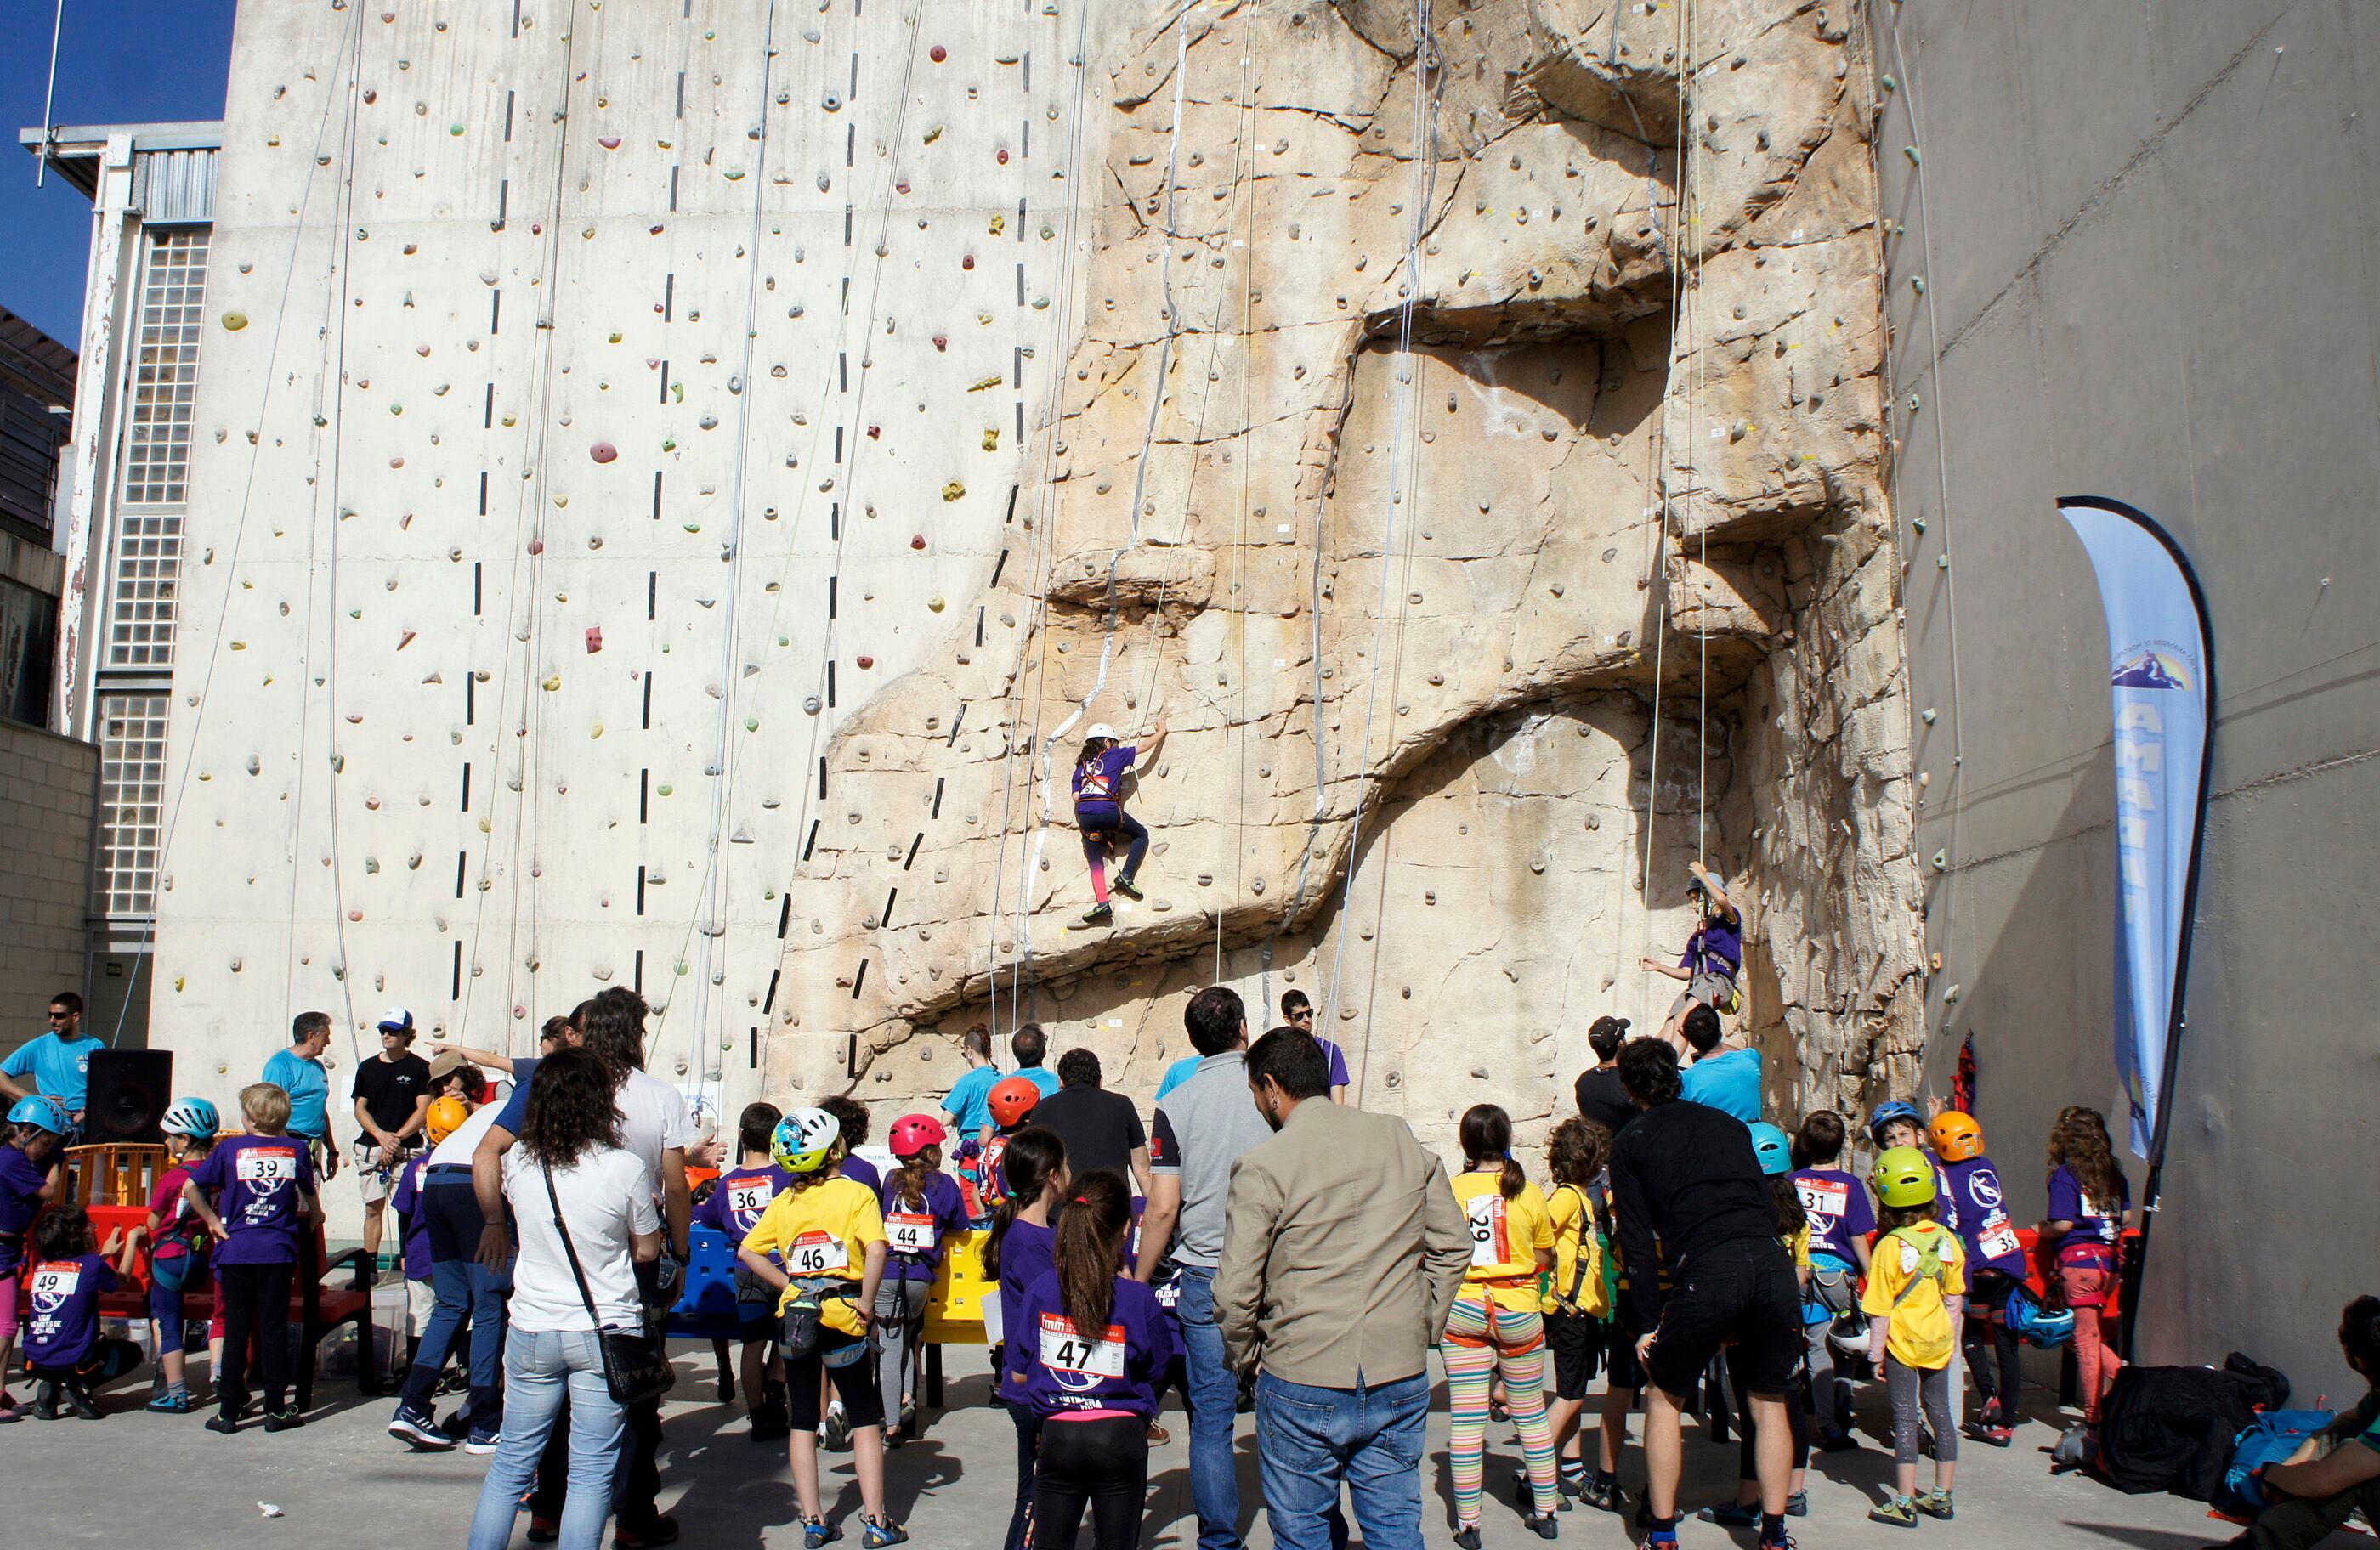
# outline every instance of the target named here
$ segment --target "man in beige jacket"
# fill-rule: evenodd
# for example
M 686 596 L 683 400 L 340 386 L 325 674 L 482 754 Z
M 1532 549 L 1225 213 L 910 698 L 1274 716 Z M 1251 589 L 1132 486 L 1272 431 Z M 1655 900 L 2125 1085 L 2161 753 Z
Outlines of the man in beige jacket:
M 1257 1427 L 1262 1483 L 1275 1544 L 1281 1550 L 1328 1550 L 1343 1481 L 1368 1550 L 1420 1550 L 1421 1464 L 1429 1393 L 1427 1353 L 1440 1337 L 1469 1260 L 1470 1238 L 1442 1167 L 1400 1120 L 1331 1103 L 1326 1054 L 1310 1034 L 1278 1028 L 1248 1049 L 1245 1063 L 1254 1103 L 1277 1134 L 1241 1156 L 1232 1171 L 1224 1243 L 1214 1286 L 1215 1314 L 1230 1366 L 1258 1371 Z

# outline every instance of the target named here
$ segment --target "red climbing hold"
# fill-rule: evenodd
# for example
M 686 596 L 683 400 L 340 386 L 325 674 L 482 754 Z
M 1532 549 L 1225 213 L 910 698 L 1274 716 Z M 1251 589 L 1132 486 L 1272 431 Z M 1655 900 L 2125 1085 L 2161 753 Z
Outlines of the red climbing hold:
M 947 50 L 943 45 L 936 44 L 929 49 L 929 57 L 932 62 L 939 64 L 946 61 L 948 56 Z
M 588 653 L 592 654 L 600 652 L 602 648 L 602 637 L 601 626 L 589 626 L 585 632 L 585 646 Z
M 866 433 L 868 439 L 872 441 L 880 439 L 880 425 L 871 425 L 867 428 Z
M 1006 165 L 1010 159 L 1010 153 L 1004 146 L 998 150 L 996 158 L 999 164 Z
M 617 136 L 600 136 L 597 142 L 605 150 L 616 150 L 621 143 L 621 138 Z
M 600 465 L 606 465 L 615 460 L 618 454 L 615 445 L 606 442 L 600 442 L 591 445 L 589 454 L 593 461 Z
M 528 552 L 533 556 L 541 555 L 544 548 L 541 539 L 532 539 L 528 545 Z
M 938 352 L 946 352 L 948 345 L 947 336 L 942 334 L 937 334 L 932 337 L 932 344 Z
M 870 656 L 862 655 L 856 659 L 856 665 L 863 670 L 872 669 L 875 660 Z
M 974 255 L 970 253 L 963 256 L 962 262 L 963 270 L 973 271 L 976 262 Z
M 916 551 L 924 551 L 927 547 L 927 539 L 923 534 L 913 535 L 910 547 Z
M 905 195 L 909 194 L 911 190 L 910 181 L 905 177 L 896 182 L 896 190 L 899 194 Z

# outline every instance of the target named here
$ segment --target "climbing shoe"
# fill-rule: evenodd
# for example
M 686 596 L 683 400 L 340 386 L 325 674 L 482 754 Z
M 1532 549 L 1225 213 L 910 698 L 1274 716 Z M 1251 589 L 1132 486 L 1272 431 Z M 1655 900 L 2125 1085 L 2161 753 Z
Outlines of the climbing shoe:
M 1912 1529 L 1918 1526 L 1918 1517 L 1914 1499 L 1907 1496 L 1897 1496 L 1872 1508 L 1867 1517 L 1872 1520 L 1890 1525 Z
M 832 1526 L 821 1518 L 801 1521 L 805 1550 L 819 1550 L 842 1537 L 840 1530 Z
M 830 1411 L 824 1423 L 823 1445 L 828 1451 L 836 1452 L 851 1451 L 854 1428 L 845 1411 L 836 1409 Z
M 1579 1493 L 1581 1500 L 1589 1507 L 1615 1514 L 1623 1513 L 1627 1508 L 1627 1500 L 1616 1476 L 1597 1472 L 1589 1475 Z
M 102 1414 L 90 1394 L 73 1386 L 64 1387 L 62 1398 L 66 1405 L 77 1418 L 94 1421 L 102 1419 Z
M 1111 923 L 1113 916 L 1112 905 L 1108 902 L 1099 902 L 1081 917 L 1081 924 L 1087 926 L 1106 925 Z
M 881 1550 L 885 1547 L 904 1544 L 910 1538 L 905 1528 L 892 1520 L 862 1517 L 862 1538 L 866 1550 Z
M 1139 901 L 1146 897 L 1130 876 L 1119 876 L 1112 884 L 1113 890 L 1131 900 Z
M 1554 1514 L 1524 1513 L 1523 1527 L 1542 1539 L 1550 1541 L 1559 1537 L 1558 1520 Z
M 1917 1510 L 1940 1520 L 1949 1521 L 1953 1520 L 1955 1515 L 1951 1490 L 1941 1487 L 1936 1487 L 1914 1497 L 1912 1503 Z
M 188 1413 L 194 1406 L 185 1387 L 165 1389 L 151 1399 L 144 1407 L 149 1411 L 163 1413 Z
M 1700 1509 L 1696 1516 L 1703 1521 L 1728 1528 L 1757 1527 L 1762 1516 L 1758 1506 L 1731 1503 L 1723 1506 L 1708 1507 Z
M 1822 1430 L 1816 1438 L 1816 1446 L 1820 1451 L 1832 1453 L 1857 1450 L 1861 1445 L 1856 1435 L 1850 1431 Z
M 1482 1540 L 1478 1527 L 1474 1525 L 1462 1528 L 1452 1538 L 1457 1550 L 1481 1550 Z
M 236 1435 L 241 1427 L 238 1420 L 230 1415 L 217 1413 L 203 1423 L 206 1430 L 223 1435 Z
M 302 1427 L 305 1423 L 304 1415 L 294 1406 L 288 1406 L 276 1410 L 268 1410 L 265 1416 L 264 1430 L 268 1433 L 276 1433 Z

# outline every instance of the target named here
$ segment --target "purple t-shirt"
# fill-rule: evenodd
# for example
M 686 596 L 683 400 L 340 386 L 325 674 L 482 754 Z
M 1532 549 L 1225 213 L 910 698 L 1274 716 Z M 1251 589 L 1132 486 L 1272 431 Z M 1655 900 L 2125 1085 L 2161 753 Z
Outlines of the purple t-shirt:
M 40 1193 L 46 1183 L 47 1173 L 14 1144 L 0 1145 L 0 1232 L 9 1236 L 0 1239 L 0 1277 L 13 1274 L 25 1259 L 24 1235 L 41 1208 Z
M 1877 1228 L 1867 1186 L 1852 1173 L 1835 1169 L 1796 1169 L 1791 1176 L 1808 1219 L 1810 1253 L 1828 1254 L 1854 1268 L 1859 1262 L 1852 1243 L 1872 1234 Z
M 1045 1419 L 1069 1411 L 1111 1410 L 1153 1417 L 1157 1407 L 1156 1387 L 1173 1357 L 1173 1339 L 1152 1290 L 1128 1277 L 1117 1277 L 1109 1325 L 1102 1331 L 1077 1331 L 1065 1314 L 1057 1274 L 1052 1270 L 1042 1273 L 1026 1290 L 1013 1314 L 1003 1296 L 1007 1348 L 1002 1362 L 1004 1386 L 1022 1380 L 1017 1391 L 1022 1403 Z
M 1987 1267 L 2022 1280 L 2028 1272 L 2021 1243 L 2005 1207 L 2003 1190 L 1989 1158 L 1979 1156 L 1941 1165 L 1949 1179 L 1948 1197 L 1955 1203 L 1957 1226 L 1970 1259 L 1970 1270 Z
M 880 1189 L 880 1173 L 874 1164 L 856 1156 L 846 1156 L 839 1167 L 840 1177 L 861 1183 L 873 1192 Z
M 2061 1164 L 2053 1172 L 2049 1181 L 2046 1219 L 2050 1221 L 2070 1221 L 2075 1225 L 2064 1242 L 2093 1242 L 2114 1245 L 2120 1236 L 2122 1217 L 2130 1205 L 2128 1182 L 2118 1173 L 2119 1194 L 2114 1201 L 2088 1197 L 2071 1171 Z
M 695 1213 L 695 1221 L 721 1230 L 739 1248 L 775 1196 L 791 1185 L 791 1175 L 773 1164 L 742 1165 L 721 1173 L 710 1196 Z
M 1002 1240 L 999 1287 L 1004 1339 L 1014 1341 L 1019 1326 L 1014 1310 L 1022 1308 L 1027 1289 L 1054 1267 L 1054 1231 L 1050 1228 L 1018 1220 L 1013 1221 Z M 996 1398 L 1006 1403 L 1025 1403 L 1021 1388 L 1011 1382 L 1011 1364 L 1004 1362 L 996 1387 Z
M 419 1158 L 402 1161 L 396 1170 L 397 1180 L 390 1203 L 404 1223 L 403 1268 L 408 1281 L 425 1281 L 431 1278 L 432 1259 L 430 1239 L 430 1219 L 421 1196 L 429 1160 L 426 1155 Z
M 970 1224 L 964 1198 L 954 1180 L 937 1170 L 926 1178 L 924 1210 L 900 1200 L 897 1172 L 880 1181 L 878 1196 L 892 1245 L 884 1278 L 905 1281 L 931 1281 L 936 1276 L 949 1235 L 965 1230 Z
M 1077 766 L 1072 779 L 1074 800 L 1078 809 L 1090 808 L 1106 817 L 1120 810 L 1123 777 L 1136 759 L 1136 746 L 1119 746 L 1106 750 L 1090 762 Z
M 1741 921 L 1715 915 L 1694 933 L 1680 961 L 1680 966 L 1698 974 L 1715 974 L 1733 980 L 1740 972 L 1742 955 Z
M 117 1286 L 116 1271 L 103 1255 L 93 1253 L 68 1259 L 41 1261 L 31 1268 L 28 1280 L 31 1313 L 23 1329 L 26 1360 L 39 1366 L 66 1367 L 76 1365 L 90 1354 L 98 1336 L 98 1297 Z
M 296 1264 L 301 1204 L 315 1189 L 315 1178 L 306 1140 L 295 1136 L 237 1135 L 225 1138 L 191 1173 L 192 1182 L 216 1195 L 217 1210 L 229 1235 L 213 1255 L 216 1265 Z

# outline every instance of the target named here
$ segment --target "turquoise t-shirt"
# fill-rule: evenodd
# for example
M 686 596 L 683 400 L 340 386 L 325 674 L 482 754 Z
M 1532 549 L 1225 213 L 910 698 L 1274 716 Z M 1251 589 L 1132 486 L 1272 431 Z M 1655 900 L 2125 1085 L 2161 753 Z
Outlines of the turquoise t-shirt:
M 97 1036 L 85 1036 L 69 1041 L 46 1032 L 12 1052 L 0 1066 L 0 1072 L 15 1079 L 31 1073 L 40 1092 L 63 1103 L 70 1114 L 79 1114 L 86 1108 L 89 1060 L 91 1053 L 106 1047 Z
M 1762 1111 L 1762 1058 L 1758 1050 L 1746 1048 L 1724 1051 L 1700 1059 L 1682 1074 L 1681 1097 L 1709 1106 L 1735 1117 L 1748 1125 L 1759 1121 Z
M 284 1047 L 269 1059 L 261 1074 L 261 1081 L 282 1086 L 291 1100 L 291 1115 L 286 1128 L 288 1133 L 318 1140 L 328 1137 L 327 1112 L 329 1084 L 326 1071 L 318 1061 L 298 1055 L 293 1049 Z
M 1169 1066 L 1155 1095 L 1155 1099 L 1160 1101 L 1193 1075 L 1204 1057 L 1195 1053 L 1178 1060 Z
M 1023 1068 L 1014 1074 L 1020 1075 L 1034 1083 L 1045 1097 L 1060 1091 L 1061 1084 L 1055 1073 L 1044 1067 Z
M 942 1106 L 953 1118 L 959 1139 L 977 1138 L 990 1121 L 988 1099 L 989 1091 L 1001 1078 L 1001 1073 L 991 1065 L 972 1068 L 955 1082 Z

